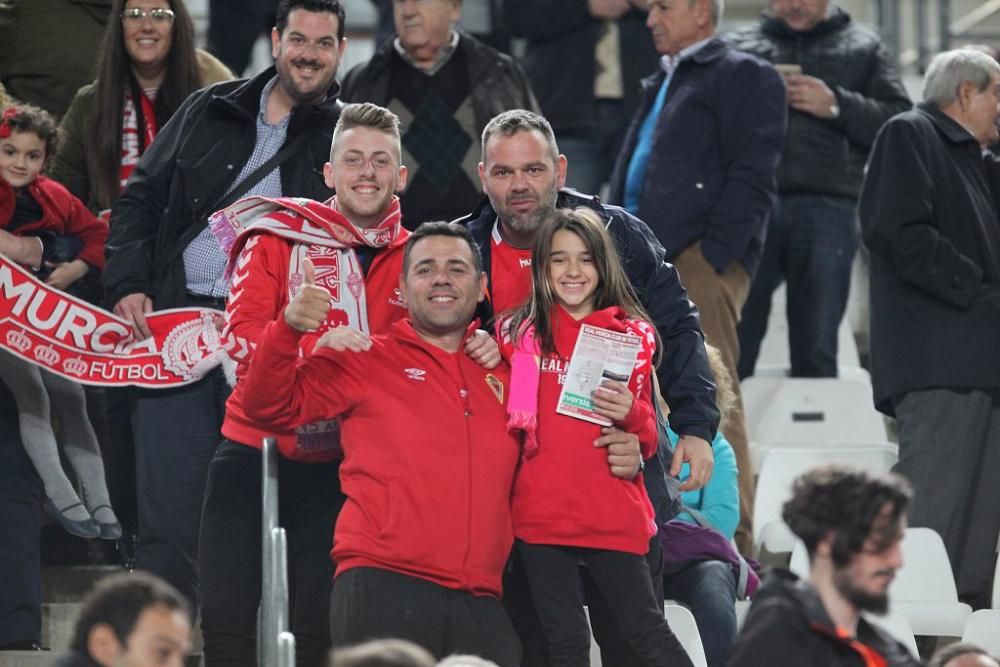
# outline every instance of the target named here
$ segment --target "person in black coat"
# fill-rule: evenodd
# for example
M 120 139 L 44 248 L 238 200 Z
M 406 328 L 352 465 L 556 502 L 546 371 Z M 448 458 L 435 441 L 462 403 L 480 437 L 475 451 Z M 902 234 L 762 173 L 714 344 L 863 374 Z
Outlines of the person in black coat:
M 925 76 L 924 103 L 889 120 L 875 141 L 859 203 L 862 237 L 871 255 L 871 368 L 876 408 L 898 420 L 900 457 L 896 470 L 912 480 L 916 493 L 910 517 L 912 525 L 934 528 L 944 540 L 956 578 L 959 597 L 975 607 L 987 606 L 1000 528 L 1000 304 L 1000 220 L 997 197 L 1000 192 L 1000 162 L 983 148 L 998 140 L 997 122 L 1000 118 L 1000 64 L 980 51 L 958 50 L 936 55 Z
M 719 349 L 728 372 L 735 378 L 739 351 L 736 329 L 740 313 L 761 255 L 768 217 L 776 193 L 775 172 L 783 146 L 787 113 L 783 82 L 773 67 L 755 56 L 731 49 L 714 34 L 723 10 L 720 0 L 695 0 L 691 3 L 654 0 L 649 3 L 649 27 L 662 58 L 662 70 L 643 81 L 644 97 L 628 131 L 612 177 L 609 199 L 646 222 L 666 249 L 667 259 L 677 267 L 691 298 L 698 307 L 707 341 Z M 734 417 L 727 422 L 725 433 L 735 452 L 739 469 L 741 518 L 735 542 L 745 555 L 751 552 L 754 487 L 741 394 L 737 386 Z
M 865 160 L 882 123 L 912 106 L 890 53 L 876 33 L 853 22 L 847 13 L 825 0 L 803 3 L 786 0 L 771 0 L 767 11 L 759 22 L 722 36 L 732 47 L 754 54 L 782 68 L 788 92 L 789 115 L 787 136 L 777 175 L 779 196 L 769 221 L 763 256 L 742 314 L 739 330 L 739 377 L 752 376 L 762 340 L 767 329 L 773 291 L 786 280 L 791 375 L 797 377 L 835 377 L 837 373 L 837 331 L 847 305 L 853 261 L 859 237 L 855 208 L 861 185 Z

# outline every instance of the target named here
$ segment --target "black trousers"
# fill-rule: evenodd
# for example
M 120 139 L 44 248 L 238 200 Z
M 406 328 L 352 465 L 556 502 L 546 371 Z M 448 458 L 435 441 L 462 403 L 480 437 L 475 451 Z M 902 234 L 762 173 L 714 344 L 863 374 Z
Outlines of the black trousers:
M 21 442 L 16 404 L 5 386 L 0 382 L 0 645 L 15 642 L 41 639 L 41 608 L 42 596 L 40 550 L 40 526 L 43 495 L 42 484 Z
M 330 626 L 334 648 L 378 638 L 398 638 L 408 640 L 424 647 L 439 659 L 455 653 L 476 655 L 494 662 L 501 667 L 518 667 L 520 663 L 520 646 L 505 609 L 498 599 L 447 588 L 426 580 L 380 569 L 360 567 L 348 570 L 336 578 L 330 600 Z
M 256 639 L 257 611 L 261 596 L 261 472 L 262 458 L 260 450 L 225 440 L 219 446 L 210 465 L 201 527 L 200 568 L 202 587 L 202 626 L 206 664 L 210 667 L 226 665 L 241 666 L 256 664 Z M 333 569 L 330 557 L 334 522 L 344 500 L 340 490 L 337 464 L 300 463 L 281 458 L 279 462 L 279 524 L 287 533 L 290 598 L 290 626 L 296 637 L 298 666 L 326 665 L 325 657 L 330 647 L 327 616 Z
M 554 667 L 589 665 L 590 636 L 584 611 L 580 585 L 579 565 L 585 566 L 593 584 L 616 623 L 613 633 L 621 633 L 626 639 L 638 664 L 658 667 L 691 665 L 690 659 L 664 619 L 662 600 L 655 592 L 650 570 L 645 557 L 617 551 L 531 544 L 518 541 L 516 547 L 528 581 L 536 610 L 548 643 L 550 665 Z M 599 617 L 593 620 L 595 628 L 605 619 Z

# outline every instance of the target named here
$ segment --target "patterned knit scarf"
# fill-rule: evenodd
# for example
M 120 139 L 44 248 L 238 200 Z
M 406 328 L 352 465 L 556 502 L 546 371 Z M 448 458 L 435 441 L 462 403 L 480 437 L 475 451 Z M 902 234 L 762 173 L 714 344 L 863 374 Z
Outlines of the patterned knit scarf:
M 364 246 L 375 248 L 387 247 L 397 239 L 402 231 L 399 199 L 394 196 L 382 221 L 374 227 L 363 229 L 356 226 L 338 210 L 336 198 L 323 202 L 297 198 L 280 198 L 248 197 L 211 216 L 209 225 L 230 257 L 227 272 L 231 274 L 242 249 L 250 238 L 258 234 L 271 234 L 294 241 L 291 252 L 287 286 L 290 301 L 304 282 L 303 262 L 307 257 L 314 263 L 317 284 L 331 293 L 331 312 L 320 333 L 328 328 L 346 324 L 368 333 L 368 326 L 363 273 L 353 248 Z M 234 279 L 231 289 L 235 292 L 240 288 Z

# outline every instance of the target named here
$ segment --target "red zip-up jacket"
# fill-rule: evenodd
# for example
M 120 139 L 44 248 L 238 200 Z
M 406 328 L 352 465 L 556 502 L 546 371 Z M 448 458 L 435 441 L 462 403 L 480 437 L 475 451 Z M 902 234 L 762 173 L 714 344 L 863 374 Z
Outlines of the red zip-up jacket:
M 49 178 L 40 175 L 26 187 L 29 194 L 41 207 L 44 216 L 39 220 L 19 227 L 15 233 L 19 237 L 33 231 L 48 230 L 60 235 L 72 236 L 80 239 L 84 245 L 76 257 L 102 271 L 105 264 L 105 245 L 109 232 L 108 225 L 94 216 L 84 205 L 61 184 Z M 13 187 L 0 178 L 0 228 L 6 228 L 14 214 L 16 197 Z
M 231 355 L 237 360 L 237 383 L 228 401 L 222 431 L 223 435 L 230 440 L 260 449 L 263 437 L 276 436 L 281 452 L 294 452 L 296 447 L 295 424 L 277 434 L 273 425 L 263 426 L 246 415 L 243 405 L 246 390 L 243 383 L 258 340 L 266 326 L 276 318 L 281 318 L 288 301 L 288 274 L 293 241 L 261 232 L 249 240 L 235 263 L 227 309 L 227 343 L 232 343 Z M 407 309 L 399 294 L 398 283 L 402 268 L 403 250 L 409 233 L 403 230 L 393 244 L 375 253 L 365 279 L 369 331 L 376 333 L 384 332 L 395 322 L 407 316 Z M 307 354 L 318 339 L 318 335 L 305 335 L 301 340 L 303 352 Z M 309 461 L 309 455 L 298 457 Z
M 631 411 L 620 427 L 638 436 L 643 458 L 648 459 L 656 453 L 657 431 L 651 399 L 650 379 L 655 345 L 651 326 L 644 322 L 628 319 L 625 311 L 617 307 L 598 311 L 578 321 L 557 304 L 552 313 L 556 355 L 544 355 L 541 361 L 537 423 L 538 451 L 523 461 L 516 478 L 512 500 L 512 513 L 516 538 L 528 543 L 571 546 L 613 550 L 643 555 L 649 551 L 649 538 L 657 532 L 653 511 L 641 474 L 630 480 L 617 479 L 609 471 L 606 449 L 593 447 L 593 442 L 601 436 L 601 426 L 556 412 L 565 374 L 582 325 L 587 324 L 642 337 L 643 346 L 628 384 L 634 398 Z M 500 349 L 509 360 L 514 348 L 508 341 Z
M 332 553 L 339 574 L 354 567 L 374 567 L 428 580 L 443 586 L 482 595 L 500 596 L 503 569 L 513 541 L 510 510 L 510 495 L 519 454 L 517 439 L 507 433 L 504 401 L 510 373 L 505 365 L 487 371 L 461 350 L 451 354 L 420 339 L 407 319 L 393 324 L 386 335 L 374 336 L 371 350 L 363 353 L 337 353 L 324 348 L 300 360 L 298 352 L 301 336 L 280 318 L 269 324 L 259 340 L 254 361 L 244 379 L 244 410 L 252 418 L 277 428 L 340 416 L 344 460 L 340 467 L 341 487 L 348 498 L 337 520 Z

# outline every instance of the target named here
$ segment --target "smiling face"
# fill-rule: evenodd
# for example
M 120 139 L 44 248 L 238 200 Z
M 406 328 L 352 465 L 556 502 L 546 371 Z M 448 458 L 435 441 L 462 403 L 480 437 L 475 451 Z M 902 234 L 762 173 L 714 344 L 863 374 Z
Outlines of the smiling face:
M 347 41 L 338 40 L 339 19 L 336 14 L 329 12 L 312 12 L 300 7 L 289 12 L 284 32 L 279 34 L 276 27 L 271 31 L 272 51 L 281 89 L 295 104 L 324 98 L 334 80 Z
M 338 133 L 335 138 L 330 162 L 324 164 L 324 177 L 327 187 L 335 190 L 339 209 L 347 218 L 360 227 L 367 228 L 378 224 L 384 217 L 394 194 L 405 187 L 407 174 L 405 166 L 400 165 L 398 140 L 395 136 L 377 129 L 362 126 L 349 128 Z
M 581 319 L 594 312 L 594 295 L 601 280 L 591 251 L 577 233 L 561 228 L 553 234 L 551 249 L 547 262 L 548 266 L 547 276 L 555 301 L 561 305 L 576 319 Z
M 172 46 L 173 18 L 164 13 L 153 10 L 171 10 L 170 3 L 166 0 L 128 0 L 124 7 L 122 20 L 124 47 L 134 67 L 149 74 L 163 71 Z M 131 15 L 133 9 L 145 12 L 145 17 Z
M 478 165 L 481 184 L 500 220 L 502 232 L 507 239 L 522 247 L 529 247 L 542 222 L 547 219 L 555 208 L 559 189 L 565 185 L 567 162 L 563 155 L 553 156 L 553 149 L 538 130 L 526 130 L 507 135 L 496 135 L 490 138 L 484 148 L 483 161 Z
M 45 141 L 39 136 L 33 132 L 24 132 L 14 130 L 9 136 L 0 140 L 0 177 L 18 191 L 32 182 L 44 168 L 46 160 L 46 148 Z
M 434 235 L 419 239 L 409 249 L 404 273 L 400 280 L 400 289 L 407 304 L 414 329 L 425 337 L 440 338 L 459 336 L 463 334 L 471 321 L 478 303 L 485 297 L 486 275 L 476 269 L 473 252 L 466 239 L 450 236 Z

